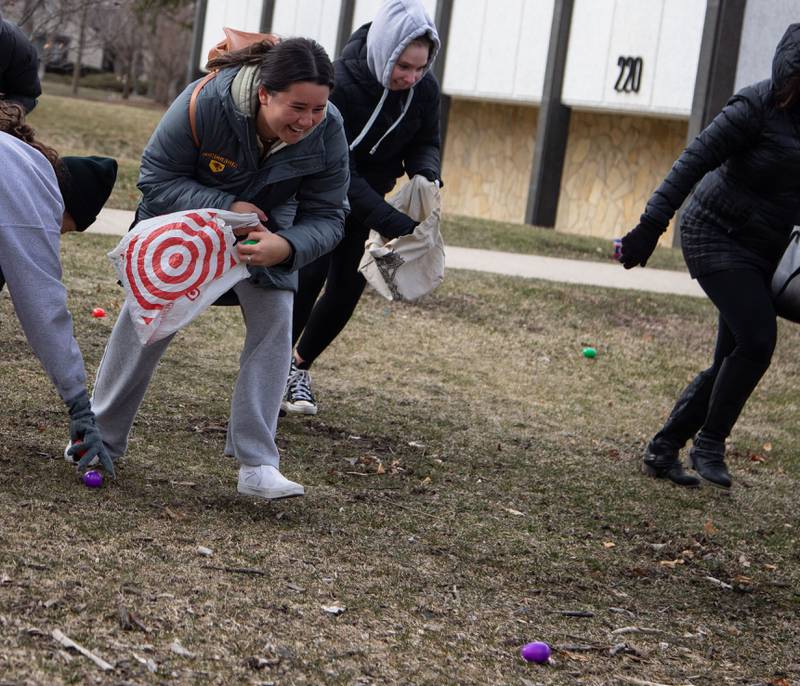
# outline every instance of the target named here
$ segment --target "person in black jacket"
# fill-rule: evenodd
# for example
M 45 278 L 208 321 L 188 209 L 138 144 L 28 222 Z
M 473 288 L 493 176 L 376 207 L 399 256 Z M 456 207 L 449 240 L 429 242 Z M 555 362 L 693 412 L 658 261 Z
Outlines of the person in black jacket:
M 0 14 L 0 99 L 13 101 L 21 105 L 28 114 L 34 107 L 42 91 L 38 75 L 38 68 L 39 60 L 37 51 L 21 30 L 15 25 L 3 19 Z
M 345 327 L 357 305 L 365 285 L 365 278 L 357 271 L 370 228 L 389 238 L 412 233 L 417 223 L 383 199 L 404 172 L 409 176 L 422 175 L 432 181 L 440 179 L 440 86 L 429 69 L 441 44 L 435 26 L 418 0 L 386 0 L 373 21 L 356 30 L 335 62 L 336 88 L 330 98 L 342 113 L 350 152 L 350 185 L 348 194 L 351 210 L 345 225 L 345 236 L 334 251 L 302 269 L 293 314 L 293 342 L 297 345 L 291 361 L 282 411 L 293 414 L 316 414 L 317 408 L 311 388 L 308 368 Z M 324 294 L 316 300 L 324 283 Z
M 683 254 L 689 270 L 719 311 L 718 331 L 712 366 L 698 374 L 682 393 L 661 430 L 649 442 L 643 458 L 644 472 L 686 486 L 699 486 L 699 479 L 683 470 L 678 453 L 690 438 L 695 437 L 689 456 L 691 466 L 705 482 L 727 489 L 733 483 L 725 462 L 725 442 L 750 395 L 769 366 L 777 337 L 776 315 L 770 287 L 772 275 L 789 240 L 792 227 L 800 222 L 800 24 L 791 24 L 778 44 L 772 66 L 772 77 L 742 89 L 684 151 L 647 204 L 639 224 L 622 239 L 621 261 L 626 268 L 645 265 L 674 213 L 698 183 L 680 225 Z

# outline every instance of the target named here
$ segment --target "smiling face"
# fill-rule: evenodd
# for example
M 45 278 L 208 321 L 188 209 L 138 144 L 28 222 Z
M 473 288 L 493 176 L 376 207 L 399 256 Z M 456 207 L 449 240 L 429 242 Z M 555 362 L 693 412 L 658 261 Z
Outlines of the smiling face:
M 323 119 L 330 92 L 330 87 L 309 82 L 295 82 L 285 91 L 270 93 L 263 86 L 259 87 L 258 95 L 260 106 L 256 115 L 256 128 L 259 136 L 263 141 L 278 139 L 288 144 L 297 143 L 315 126 Z
M 427 45 L 417 42 L 411 42 L 399 57 L 392 71 L 390 79 L 389 90 L 393 91 L 408 90 L 423 76 L 428 62 L 430 49 Z

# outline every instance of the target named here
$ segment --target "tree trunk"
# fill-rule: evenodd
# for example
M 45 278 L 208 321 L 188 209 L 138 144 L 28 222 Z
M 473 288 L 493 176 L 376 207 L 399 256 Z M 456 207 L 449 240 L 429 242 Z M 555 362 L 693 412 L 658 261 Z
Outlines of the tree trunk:
M 80 12 L 79 39 L 73 67 L 71 90 L 73 95 L 77 95 L 79 91 L 79 80 L 81 72 L 82 61 L 85 48 L 87 23 L 89 3 L 84 2 Z

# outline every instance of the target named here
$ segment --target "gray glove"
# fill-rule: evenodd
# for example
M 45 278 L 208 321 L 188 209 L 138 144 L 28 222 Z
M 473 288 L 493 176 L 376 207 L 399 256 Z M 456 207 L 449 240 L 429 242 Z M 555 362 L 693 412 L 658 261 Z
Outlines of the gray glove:
M 95 415 L 92 410 L 88 396 L 85 390 L 76 397 L 65 402 L 69 409 L 70 419 L 70 438 L 73 445 L 68 449 L 68 454 L 75 458 L 82 453 L 78 466 L 79 471 L 85 470 L 96 456 L 101 466 L 113 477 L 115 477 L 114 465 L 103 443 L 101 434 L 96 425 Z

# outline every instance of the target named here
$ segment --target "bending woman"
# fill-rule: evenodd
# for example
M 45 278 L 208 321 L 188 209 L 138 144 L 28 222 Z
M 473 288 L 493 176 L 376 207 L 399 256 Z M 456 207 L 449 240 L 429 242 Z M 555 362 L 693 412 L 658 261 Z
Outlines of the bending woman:
M 718 330 L 712 365 L 697 375 L 680 396 L 663 427 L 648 444 L 642 467 L 647 474 L 686 486 L 699 486 L 698 478 L 684 471 L 678 453 L 689 439 L 695 438 L 689 456 L 691 466 L 705 482 L 727 489 L 733 483 L 725 462 L 725 442 L 746 402 L 770 364 L 777 336 L 776 315 L 771 292 L 771 277 L 788 242 L 792 226 L 800 222 L 800 23 L 789 26 L 778 46 L 772 63 L 772 78 L 744 88 L 733 97 L 710 125 L 688 146 L 646 206 L 639 225 L 623 238 L 621 260 L 626 268 L 645 265 L 673 214 L 699 182 L 683 215 L 680 227 L 683 253 L 690 272 L 719 311 Z
M 297 346 L 292 360 L 282 410 L 292 414 L 317 414 L 317 405 L 312 392 L 308 369 L 344 328 L 355 310 L 365 285 L 365 278 L 357 271 L 370 228 L 392 238 L 412 233 L 417 223 L 383 199 L 404 172 L 410 177 L 420 174 L 432 181 L 440 179 L 440 88 L 430 69 L 440 43 L 435 27 L 418 0 L 386 0 L 372 23 L 364 25 L 352 35 L 335 65 L 337 88 L 331 98 L 343 115 L 350 152 L 351 181 L 348 196 L 352 210 L 347 219 L 344 238 L 334 251 L 303 269 L 294 308 L 292 335 Z M 324 283 L 324 294 L 317 300 Z
M 67 292 L 61 281 L 60 233 L 75 230 L 83 231 L 92 224 L 111 192 L 116 178 L 117 164 L 113 159 L 92 157 L 59 157 L 54 150 L 36 141 L 33 130 L 24 122 L 24 109 L 16 103 L 0 102 L 0 157 L 3 161 L 3 172 L 0 177 L 0 290 L 7 281 L 15 311 L 30 345 L 69 411 L 71 442 L 83 441 L 80 447 L 74 445 L 65 457 L 74 462 L 79 452 L 81 469 L 97 460 L 113 475 L 113 465 L 106 452 L 87 394 L 84 362 L 73 332 L 72 318 L 67 306 Z
M 340 114 L 327 102 L 334 83 L 332 65 L 324 49 L 312 40 L 297 38 L 273 44 L 270 40 L 216 59 L 207 65 L 220 71 L 205 84 L 191 83 L 166 112 L 143 153 L 139 183 L 143 198 L 137 212 L 138 220 L 180 210 L 214 208 L 256 213 L 265 225 L 245 231 L 253 245 L 238 244 L 239 255 L 248 265 L 252 276 L 232 289 L 245 317 L 246 335 L 233 395 L 225 451 L 240 461 L 238 492 L 270 499 L 303 495 L 304 487 L 281 476 L 275 434 L 290 348 L 291 307 L 297 282 L 296 270 L 332 249 L 342 236 L 349 171 L 346 144 Z M 109 453 L 115 459 L 124 454 L 132 424 L 155 368 L 172 336 L 145 347 L 140 344 L 125 306 L 112 332 L 97 375 L 93 401 Z M 195 132 L 190 121 L 190 102 L 196 94 Z

